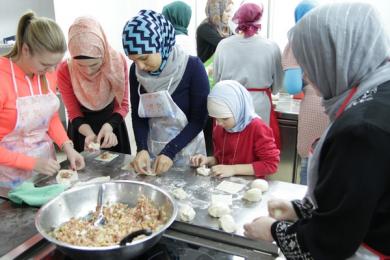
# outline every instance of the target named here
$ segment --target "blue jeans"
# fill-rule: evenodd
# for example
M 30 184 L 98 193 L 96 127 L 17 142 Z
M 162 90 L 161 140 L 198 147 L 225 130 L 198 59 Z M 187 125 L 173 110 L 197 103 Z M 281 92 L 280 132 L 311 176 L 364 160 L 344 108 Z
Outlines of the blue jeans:
M 308 161 L 308 157 L 304 158 L 301 158 L 301 162 L 300 179 L 300 184 L 305 185 L 307 185 L 307 175 Z

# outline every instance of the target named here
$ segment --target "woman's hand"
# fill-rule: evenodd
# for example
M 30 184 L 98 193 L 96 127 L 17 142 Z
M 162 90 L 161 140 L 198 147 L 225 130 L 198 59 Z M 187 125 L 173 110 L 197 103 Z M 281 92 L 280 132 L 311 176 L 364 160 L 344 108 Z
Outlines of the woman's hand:
M 167 171 L 172 167 L 173 163 L 173 161 L 167 156 L 163 154 L 159 154 L 156 159 L 153 167 L 155 174 L 159 174 L 163 173 Z
M 191 165 L 195 167 L 199 167 L 207 164 L 208 159 L 207 156 L 200 154 L 196 154 L 198 155 L 195 155 L 191 157 L 190 156 L 190 161 Z
M 97 137 L 94 133 L 92 134 L 91 134 L 85 137 L 84 146 L 84 150 L 88 151 L 91 150 L 89 147 L 90 144 L 93 143 L 97 142 L 96 139 L 97 141 Z
M 60 164 L 55 160 L 51 159 L 37 158 L 35 165 L 33 169 L 35 171 L 41 174 L 52 176 L 57 173 L 60 169 Z
M 143 174 L 148 174 L 146 173 L 150 172 L 150 158 L 149 154 L 147 150 L 143 150 L 139 152 L 138 152 L 135 157 L 131 164 L 136 172 Z
M 69 161 L 71 169 L 75 171 L 76 170 L 84 169 L 85 165 L 84 157 L 74 149 L 72 144 L 71 143 L 67 143 L 63 145 L 63 151 L 66 153 L 68 161 Z
M 278 199 L 272 199 L 268 201 L 268 208 L 269 216 L 277 220 L 283 220 L 296 221 L 298 218 L 294 209 L 291 202 L 286 200 Z
M 244 235 L 249 238 L 257 240 L 263 240 L 271 242 L 274 240 L 271 233 L 271 227 L 272 225 L 276 220 L 270 217 L 264 216 L 263 217 L 259 217 L 255 219 L 250 223 L 245 224 L 244 227 Z
M 211 171 L 213 174 L 215 176 L 219 178 L 224 178 L 233 176 L 236 174 L 235 170 L 235 166 L 233 165 L 225 165 L 222 164 L 218 165 L 211 167 Z
M 113 129 L 112 127 L 109 123 L 105 123 L 100 130 L 98 134 L 97 139 L 96 141 L 100 144 L 101 144 L 100 148 L 110 148 L 115 146 L 119 143 L 118 142 L 116 135 L 113 133 Z

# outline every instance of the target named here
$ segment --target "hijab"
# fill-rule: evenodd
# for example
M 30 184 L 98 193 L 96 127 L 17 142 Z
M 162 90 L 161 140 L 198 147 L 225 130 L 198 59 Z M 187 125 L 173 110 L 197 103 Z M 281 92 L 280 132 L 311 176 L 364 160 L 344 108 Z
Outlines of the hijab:
M 72 58 L 69 63 L 69 70 L 71 77 L 72 87 L 77 98 L 82 105 L 92 110 L 100 110 L 107 106 L 115 98 L 120 106 L 124 96 L 125 87 L 125 74 L 126 62 L 124 57 L 110 46 L 108 42 L 105 34 L 100 24 L 94 19 L 86 17 L 81 17 L 76 19 L 69 29 L 68 38 L 69 36 L 68 47 L 69 51 Z M 83 72 L 73 58 L 78 56 L 85 56 L 93 58 L 102 58 L 102 64 L 99 70 L 94 75 L 88 75 Z
M 175 29 L 176 36 L 177 35 L 188 35 L 188 28 L 191 18 L 192 12 L 191 7 L 187 4 L 181 1 L 175 1 L 163 7 L 162 13 L 168 21 L 172 24 Z
M 218 118 L 226 118 L 228 114 L 232 114 L 234 118 L 236 125 L 231 129 L 226 130 L 232 133 L 236 132 L 240 132 L 244 130 L 247 125 L 255 118 L 259 118 L 254 109 L 252 98 L 250 94 L 246 88 L 241 85 L 238 81 L 232 80 L 224 80 L 217 83 L 213 88 L 210 93 L 208 97 L 207 104 L 208 110 L 211 116 Z
M 308 12 L 314 8 L 318 5 L 317 1 L 308 0 L 304 0 L 300 2 L 295 9 L 294 15 L 296 24 L 307 12 Z
M 242 32 L 244 33 L 244 37 L 250 37 L 257 33 L 261 28 L 261 26 L 260 22 L 263 12 L 263 7 L 262 5 L 260 6 L 254 3 L 246 3 L 242 5 L 241 5 L 234 15 L 232 19 L 234 23 L 238 24 L 236 31 L 237 33 Z
M 223 21 L 223 16 L 227 14 L 228 10 L 227 10 L 230 5 L 232 4 L 232 0 L 208 0 L 206 6 L 205 10 L 207 18 L 206 18 L 205 22 L 208 22 L 213 25 L 220 35 L 221 37 L 225 37 L 230 36 L 231 32 L 227 22 L 225 24 Z
M 186 68 L 189 56 L 181 49 L 175 46 L 175 30 L 171 23 L 161 14 L 151 10 L 141 10 L 137 15 L 127 22 L 124 28 L 122 36 L 122 41 L 124 50 L 127 56 L 134 54 L 147 54 L 160 53 L 162 60 L 161 64 L 158 70 L 153 72 L 146 72 L 141 70 L 136 67 L 136 75 L 138 80 L 149 93 L 167 89 L 169 86 L 169 92 L 172 94 L 179 84 Z
M 348 103 L 347 109 L 360 97 L 365 93 L 390 80 L 390 46 L 388 37 L 376 11 L 370 4 L 362 3 L 335 3 L 318 7 L 307 14 L 291 31 L 290 36 L 294 55 L 306 74 L 311 83 L 318 89 L 322 96 L 324 108 L 332 123 L 336 120 L 336 114 L 353 87 L 357 87 L 356 92 Z M 307 196 L 317 207 L 313 192 L 318 178 L 320 152 L 331 125 L 324 132 L 317 145 L 309 164 L 308 192 Z

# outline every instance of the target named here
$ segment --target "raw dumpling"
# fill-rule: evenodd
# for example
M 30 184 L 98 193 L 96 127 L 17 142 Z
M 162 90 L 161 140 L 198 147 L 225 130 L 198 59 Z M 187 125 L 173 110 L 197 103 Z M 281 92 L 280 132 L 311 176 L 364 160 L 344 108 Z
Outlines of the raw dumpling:
M 236 231 L 236 224 L 233 217 L 230 215 L 227 214 L 222 216 L 219 219 L 219 225 L 225 232 L 232 233 Z
M 193 220 L 196 214 L 196 213 L 192 207 L 188 205 L 182 205 L 180 208 L 179 212 L 180 220 L 187 222 L 189 222 Z
M 202 166 L 197 168 L 196 170 L 199 175 L 208 176 L 210 175 L 211 169 L 206 167 L 205 165 Z
M 88 148 L 94 151 L 99 151 L 100 149 L 100 144 L 95 142 L 91 142 L 90 144 L 89 142 Z
M 256 188 L 253 188 L 245 192 L 244 196 L 243 194 L 243 199 L 253 202 L 257 202 L 261 200 L 262 196 L 262 192 L 261 190 Z
M 177 188 L 173 190 L 172 193 L 174 196 L 176 198 L 180 200 L 182 200 L 186 199 L 188 195 L 183 189 L 184 188 Z
M 78 181 L 78 175 L 76 171 L 70 170 L 60 170 L 57 175 L 56 178 L 57 183 L 61 184 L 65 184 L 69 185 L 77 181 Z
M 218 218 L 222 216 L 230 213 L 231 211 L 228 205 L 220 203 L 211 203 L 211 204 L 208 209 L 208 213 L 213 217 L 217 217 Z
M 269 186 L 267 181 L 263 179 L 255 179 L 257 180 L 252 181 L 251 186 L 251 188 L 255 188 L 259 189 L 263 192 L 268 191 Z

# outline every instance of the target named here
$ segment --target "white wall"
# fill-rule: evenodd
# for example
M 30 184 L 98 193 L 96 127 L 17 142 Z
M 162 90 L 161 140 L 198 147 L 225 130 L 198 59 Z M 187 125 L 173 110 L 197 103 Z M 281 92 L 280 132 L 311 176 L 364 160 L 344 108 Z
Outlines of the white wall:
M 53 19 L 55 18 L 54 13 L 53 1 L 51 0 L 0 0 L 0 41 L 2 44 L 4 36 L 5 37 L 11 36 L 16 34 L 18 21 L 21 15 L 22 15 L 29 9 L 34 11 L 40 16 L 45 16 Z
M 56 20 L 64 31 L 66 36 L 69 28 L 75 18 L 84 15 L 88 15 L 97 19 L 101 24 L 106 33 L 110 43 L 115 50 L 122 51 L 122 45 L 121 40 L 123 27 L 128 20 L 137 14 L 140 9 L 150 9 L 161 12 L 164 5 L 173 1 L 167 0 L 163 1 L 149 0 L 135 1 L 137 0 L 114 0 L 109 3 L 105 0 L 54 0 L 54 7 L 56 16 Z M 192 16 L 189 27 L 189 35 L 195 40 L 195 34 L 197 25 L 205 18 L 204 7 L 207 0 L 182 0 L 192 7 Z
M 269 0 L 271 5 L 270 24 L 270 33 L 269 38 L 277 42 L 280 48 L 283 49 L 287 42 L 287 33 L 290 28 L 295 24 L 294 16 L 294 12 L 296 5 L 302 0 Z M 386 0 L 360 0 L 360 2 L 367 2 L 371 4 L 376 7 L 379 11 L 388 35 L 390 35 L 390 16 L 386 13 L 390 8 L 390 1 Z M 347 0 L 319 0 L 319 4 L 334 2 L 342 2 Z

